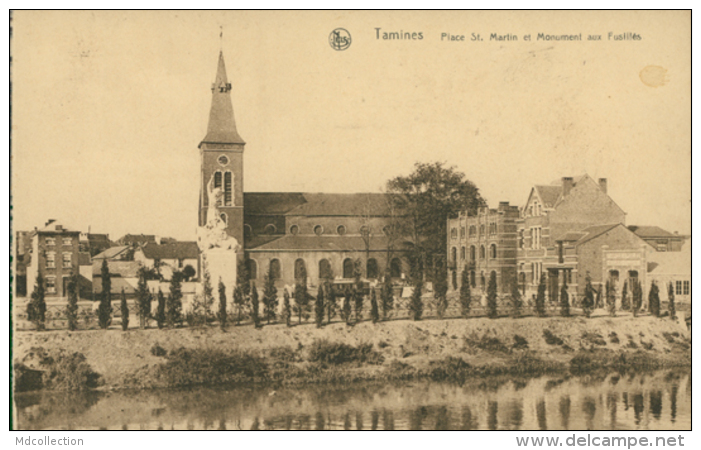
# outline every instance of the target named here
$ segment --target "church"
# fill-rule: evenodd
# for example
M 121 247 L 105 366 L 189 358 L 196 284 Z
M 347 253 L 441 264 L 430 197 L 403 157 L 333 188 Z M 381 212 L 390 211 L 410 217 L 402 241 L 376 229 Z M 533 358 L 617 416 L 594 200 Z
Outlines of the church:
M 214 188 L 220 188 L 223 193 L 218 209 L 228 235 L 234 238 L 241 246 L 239 261 L 246 265 L 251 280 L 261 287 L 268 272 L 276 279 L 276 286 L 292 285 L 305 275 L 311 287 L 318 286 L 321 280 L 332 278 L 337 283 L 351 282 L 357 271 L 369 282 L 379 281 L 387 274 L 400 285 L 408 272 L 407 251 L 412 244 L 404 237 L 396 235 L 397 221 L 402 219 L 395 214 L 388 195 L 377 193 L 339 194 L 292 192 L 244 192 L 244 150 L 246 143 L 237 130 L 230 92 L 232 87 L 227 77 L 223 53 L 220 51 L 215 80 L 212 86 L 212 99 L 206 135 L 199 145 L 201 166 L 200 173 L 199 226 L 204 226 L 207 219 L 208 197 L 208 184 L 212 181 Z

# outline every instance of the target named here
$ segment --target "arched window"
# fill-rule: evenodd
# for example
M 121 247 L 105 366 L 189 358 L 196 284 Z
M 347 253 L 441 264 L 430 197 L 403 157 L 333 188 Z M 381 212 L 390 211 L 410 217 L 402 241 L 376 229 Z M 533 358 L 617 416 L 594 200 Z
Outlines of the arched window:
M 366 269 L 366 274 L 367 278 L 374 279 L 378 278 L 378 272 L 379 274 L 378 265 L 376 259 L 372 258 L 371 258 L 367 260 Z
M 298 225 L 292 225 L 290 228 L 290 233 L 293 235 L 297 235 L 299 233 L 299 229 Z
M 390 274 L 392 278 L 401 278 L 402 268 L 401 260 L 398 258 L 394 258 L 391 260 L 390 269 Z
M 470 245 L 470 261 L 474 262 L 476 259 L 476 248 L 473 244 L 471 247 Z
M 317 235 L 322 235 L 324 230 L 322 225 L 316 225 L 314 228 L 314 233 Z
M 463 247 L 461 247 L 461 252 L 460 257 L 463 262 L 466 258 L 466 249 L 463 245 Z
M 359 229 L 360 235 L 363 236 L 369 236 L 371 233 L 371 229 L 370 227 L 366 225 L 362 225 Z
M 339 225 L 337 228 L 337 234 L 342 236 L 346 234 L 346 227 L 343 225 Z
M 485 259 L 485 249 L 484 245 L 481 245 L 480 248 L 480 259 Z
M 618 281 L 619 277 L 619 271 L 617 270 L 610 270 L 609 273 L 610 278 L 614 281 Z
M 319 278 L 322 279 L 331 279 L 333 278 L 333 274 L 330 263 L 327 259 L 323 259 L 319 261 Z
M 247 263 L 247 269 L 249 276 L 249 278 L 253 280 L 257 279 L 257 264 L 255 260 L 249 259 L 248 259 L 246 265 Z
M 233 177 L 231 171 L 226 171 L 224 174 L 224 189 L 223 187 L 224 195 L 224 206 L 232 206 L 232 191 Z
M 348 258 L 346 258 L 343 262 L 343 278 L 353 278 L 353 263 L 352 259 Z
M 294 272 L 294 276 L 296 280 L 300 280 L 306 278 L 307 276 L 306 268 L 304 260 L 300 258 L 295 261 Z
M 228 218 L 225 212 L 220 214 L 220 219 L 226 224 L 228 224 Z
M 213 188 L 222 188 L 223 176 L 221 171 L 218 170 L 214 172 L 214 184 Z M 222 200 L 218 200 L 217 206 L 222 206 Z
M 490 256 L 492 259 L 496 259 L 497 257 L 497 248 L 496 244 L 491 244 L 490 247 Z
M 451 260 L 454 264 L 456 262 L 457 258 L 457 249 L 454 247 L 452 247 L 451 250 Z
M 638 277 L 638 271 L 634 270 L 630 270 L 628 273 L 629 278 L 633 279 L 637 279 Z
M 277 259 L 272 259 L 270 262 L 269 268 L 272 278 L 276 280 L 280 279 L 282 274 L 281 273 L 281 265 L 279 260 Z
M 244 236 L 246 237 L 250 237 L 252 234 L 252 229 L 250 225 L 248 224 L 244 224 Z
M 277 230 L 274 224 L 267 224 L 264 229 L 264 234 L 266 234 L 270 235 L 275 234 Z

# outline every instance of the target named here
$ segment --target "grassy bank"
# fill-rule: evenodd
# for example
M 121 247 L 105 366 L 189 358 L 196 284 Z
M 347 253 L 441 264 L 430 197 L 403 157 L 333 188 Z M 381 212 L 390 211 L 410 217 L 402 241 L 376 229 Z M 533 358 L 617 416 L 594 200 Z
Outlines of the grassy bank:
M 577 374 L 603 370 L 623 371 L 690 365 L 690 339 L 688 331 L 672 321 L 650 317 L 545 318 L 527 318 L 428 320 L 419 322 L 397 321 L 375 324 L 364 322 L 351 327 L 340 323 L 318 329 L 311 325 L 293 326 L 275 325 L 257 329 L 250 326 L 232 327 L 224 332 L 218 329 L 195 329 L 65 332 L 24 332 L 15 334 L 14 358 L 19 390 L 48 389 L 56 390 L 171 387 L 207 384 L 250 383 L 292 384 L 342 382 L 368 380 L 425 378 L 460 382 L 473 377 L 504 375 L 535 375 L 557 372 Z

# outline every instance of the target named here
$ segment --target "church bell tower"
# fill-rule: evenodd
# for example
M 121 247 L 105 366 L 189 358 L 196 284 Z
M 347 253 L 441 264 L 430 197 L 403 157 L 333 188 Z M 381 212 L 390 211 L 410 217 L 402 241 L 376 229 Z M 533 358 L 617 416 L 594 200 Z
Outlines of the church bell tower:
M 228 81 L 222 52 L 220 51 L 215 81 L 212 85 L 212 99 L 207 132 L 205 137 L 199 145 L 201 165 L 201 177 L 199 207 L 199 226 L 204 226 L 207 220 L 208 196 L 207 186 L 213 176 L 213 188 L 221 188 L 223 195 L 219 205 L 220 217 L 226 224 L 226 230 L 228 234 L 236 239 L 242 247 L 244 243 L 243 226 L 243 155 L 245 143 L 237 132 L 230 93 L 231 85 Z

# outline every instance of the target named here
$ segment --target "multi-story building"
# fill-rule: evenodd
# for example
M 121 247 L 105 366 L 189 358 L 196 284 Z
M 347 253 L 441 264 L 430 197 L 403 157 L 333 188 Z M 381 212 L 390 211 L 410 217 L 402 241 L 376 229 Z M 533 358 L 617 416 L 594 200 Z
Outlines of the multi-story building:
M 508 293 L 516 280 L 517 232 L 517 222 L 519 218 L 519 210 L 517 206 L 512 206 L 507 202 L 500 202 L 498 209 L 480 208 L 474 216 L 463 211 L 457 218 L 448 219 L 448 264 L 452 289 L 459 286 L 463 271 L 467 271 L 471 286 L 484 292 L 492 272 L 496 275 L 498 293 Z
M 41 274 L 45 281 L 45 295 L 47 299 L 62 297 L 66 297 L 68 280 L 73 275 L 79 275 L 79 240 L 80 232 L 68 229 L 60 223 L 54 220 L 49 220 L 43 228 L 34 230 L 31 234 L 31 248 L 29 256 L 30 261 L 26 268 L 26 280 L 28 293 L 33 292 L 37 274 Z

